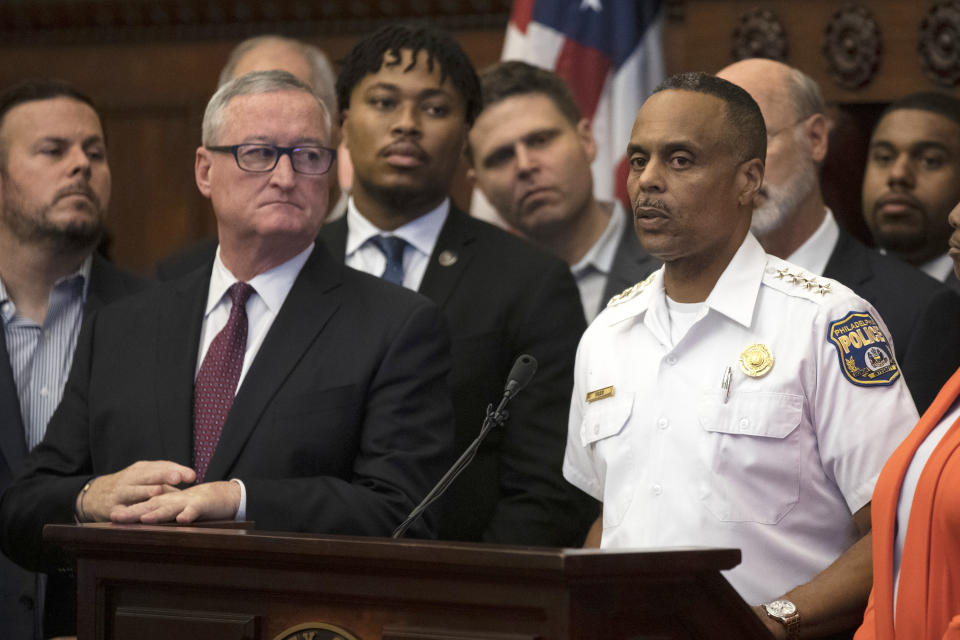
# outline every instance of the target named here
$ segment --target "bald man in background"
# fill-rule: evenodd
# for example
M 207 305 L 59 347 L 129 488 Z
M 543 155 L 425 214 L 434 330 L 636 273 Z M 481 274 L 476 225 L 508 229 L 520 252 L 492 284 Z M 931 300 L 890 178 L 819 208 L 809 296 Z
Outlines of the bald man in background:
M 221 87 L 233 79 L 254 71 L 277 70 L 287 71 L 311 87 L 327 107 L 332 115 L 338 112 L 335 86 L 336 75 L 327 55 L 317 47 L 294 39 L 276 35 L 261 35 L 244 40 L 232 50 L 219 76 L 217 86 Z M 216 238 L 205 238 L 178 250 L 162 260 L 157 266 L 156 273 L 160 280 L 174 279 L 212 262 L 217 243 Z M 332 134 L 338 144 L 335 168 L 337 180 L 330 180 L 329 206 L 331 210 L 326 220 L 331 221 L 342 216 L 346 210 L 347 195 L 346 190 L 352 181 L 352 168 L 346 148 L 339 144 L 339 129 L 334 118 L 334 130 Z
M 816 275 L 822 275 L 842 282 L 871 303 L 880 312 L 891 333 L 903 374 L 918 410 L 922 413 L 960 363 L 960 298 L 948 288 L 909 265 L 868 248 L 839 227 L 830 209 L 825 205 L 819 183 L 819 169 L 827 153 L 830 124 L 820 89 L 814 80 L 796 68 L 771 60 L 750 58 L 725 67 L 717 75 L 746 89 L 760 106 L 767 129 L 768 142 L 764 180 L 755 204 L 751 230 L 768 253 L 789 261 Z

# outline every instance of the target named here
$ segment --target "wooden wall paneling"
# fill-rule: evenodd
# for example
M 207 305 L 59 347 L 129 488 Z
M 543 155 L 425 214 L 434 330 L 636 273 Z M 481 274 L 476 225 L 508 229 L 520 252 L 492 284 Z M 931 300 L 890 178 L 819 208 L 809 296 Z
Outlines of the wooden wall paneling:
M 187 240 L 216 234 L 215 223 L 208 202 L 195 187 L 193 170 L 195 151 L 199 143 L 199 112 L 178 113 L 174 111 L 126 110 L 119 113 L 108 111 L 105 116 L 110 144 L 110 159 L 114 182 L 110 226 L 112 238 L 111 257 L 118 263 L 145 274 L 152 273 L 155 263 L 183 244 Z
M 745 17 L 760 11 L 769 11 L 782 25 L 786 40 L 786 55 L 783 61 L 802 70 L 819 82 L 826 100 L 836 107 L 829 156 L 825 159 L 822 182 L 826 201 L 846 228 L 865 241 L 872 242 L 861 215 L 860 193 L 869 136 L 883 106 L 893 100 L 909 93 L 928 90 L 949 91 L 960 97 L 960 88 L 941 86 L 925 72 L 919 51 L 924 20 L 936 7 L 940 19 L 952 17 L 960 2 L 940 0 L 905 2 L 901 0 L 862 0 L 851 2 L 819 0 L 669 0 L 665 36 L 665 50 L 668 73 L 698 70 L 712 73 L 734 61 L 734 32 L 743 25 Z M 867 82 L 857 87 L 844 86 L 833 71 L 825 47 L 828 31 L 833 23 L 833 57 L 847 64 L 870 56 L 856 54 L 866 39 L 869 23 L 858 17 L 858 12 L 868 14 L 877 25 L 881 46 L 878 62 Z M 940 52 L 960 52 L 957 28 L 938 30 Z
M 665 35 L 668 73 L 695 70 L 713 72 L 734 61 L 732 36 L 743 16 L 756 9 L 766 9 L 775 15 L 785 27 L 788 44 L 786 62 L 803 70 L 819 82 L 828 101 L 845 103 L 867 103 L 888 102 L 893 98 L 910 92 L 924 90 L 950 90 L 960 96 L 960 88 L 944 89 L 924 73 L 918 49 L 922 21 L 933 8 L 944 4 L 942 0 L 907 2 L 900 0 L 862 0 L 855 2 L 838 2 L 834 0 L 688 0 L 670 0 Z M 862 7 L 872 15 L 878 26 L 882 43 L 880 65 L 871 82 L 858 89 L 846 89 L 830 76 L 829 65 L 823 51 L 827 28 L 838 11 L 848 7 Z M 853 33 L 847 43 L 855 45 L 858 34 Z

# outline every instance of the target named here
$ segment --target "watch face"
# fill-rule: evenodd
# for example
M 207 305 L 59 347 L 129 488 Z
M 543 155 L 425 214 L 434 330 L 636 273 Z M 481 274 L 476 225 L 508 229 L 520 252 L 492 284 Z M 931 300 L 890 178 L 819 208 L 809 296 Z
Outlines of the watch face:
M 771 615 L 778 617 L 784 617 L 792 615 L 796 612 L 796 607 L 792 602 L 785 600 L 777 600 L 765 606 Z

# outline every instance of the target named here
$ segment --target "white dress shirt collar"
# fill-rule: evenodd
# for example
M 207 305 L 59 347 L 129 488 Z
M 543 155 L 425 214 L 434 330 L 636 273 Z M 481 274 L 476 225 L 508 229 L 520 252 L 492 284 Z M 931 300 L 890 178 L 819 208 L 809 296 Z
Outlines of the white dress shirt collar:
M 54 296 L 53 289 L 68 290 L 71 282 L 80 281 L 82 285 L 79 296 L 76 300 L 76 304 L 83 305 L 86 301 L 88 293 L 92 269 L 92 255 L 88 255 L 82 262 L 76 271 L 61 278 L 54 282 L 51 292 L 50 297 Z M 0 277 L 0 317 L 7 323 L 11 322 L 16 314 L 16 306 L 10 297 L 6 287 Z M 76 293 L 71 296 L 67 292 L 67 297 L 75 297 Z
M 945 282 L 950 275 L 951 277 L 953 270 L 953 261 L 947 252 L 946 253 L 925 263 L 919 267 L 923 271 L 940 282 Z
M 834 216 L 829 208 L 825 208 L 825 216 L 823 221 L 814 233 L 798 248 L 789 256 L 784 259 L 789 262 L 798 266 L 815 275 L 823 275 L 830 257 L 839 239 L 840 231 Z
M 609 221 L 600 237 L 582 258 L 575 264 L 571 266 L 571 270 L 576 278 L 578 275 L 591 266 L 605 276 L 610 273 L 615 257 L 618 244 L 626 223 L 626 217 L 622 206 L 617 200 L 612 207 Z
M 348 200 L 347 209 L 348 232 L 346 246 L 346 255 L 349 256 L 354 253 L 372 237 L 376 235 L 393 235 L 401 238 L 416 249 L 420 253 L 430 257 L 441 229 L 449 213 L 450 207 L 450 199 L 446 199 L 437 207 L 431 211 L 412 220 L 392 231 L 383 231 L 370 222 L 357 208 L 353 197 Z
M 451 206 L 449 199 L 445 199 L 437 208 L 411 221 L 392 231 L 386 232 L 378 228 L 357 209 L 353 197 L 348 201 L 347 222 L 348 229 L 346 242 L 345 261 L 346 265 L 377 277 L 382 275 L 386 266 L 386 259 L 382 251 L 369 241 L 373 237 L 379 235 L 391 235 L 401 238 L 407 242 L 403 255 L 403 286 L 414 291 L 419 290 L 441 230 L 447 219 Z
M 307 248 L 286 262 L 256 276 L 248 282 L 274 316 L 278 313 L 300 271 L 316 246 L 312 242 Z M 229 288 L 238 280 L 221 261 L 220 248 L 218 245 L 211 275 L 205 312 L 206 317 L 220 303 Z

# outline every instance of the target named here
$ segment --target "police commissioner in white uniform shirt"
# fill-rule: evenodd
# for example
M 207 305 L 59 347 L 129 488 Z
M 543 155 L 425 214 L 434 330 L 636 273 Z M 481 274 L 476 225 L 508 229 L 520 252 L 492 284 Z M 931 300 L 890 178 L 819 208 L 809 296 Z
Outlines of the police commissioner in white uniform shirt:
M 747 603 L 767 602 L 819 573 L 858 539 L 851 515 L 868 503 L 882 464 L 918 420 L 917 412 L 895 361 L 886 326 L 868 303 L 836 281 L 813 276 L 765 252 L 752 235 L 747 236 L 686 333 L 673 346 L 661 267 L 646 281 L 615 297 L 584 334 L 578 350 L 564 474 L 570 482 L 603 502 L 603 548 L 654 548 L 688 546 L 742 548 L 742 564 L 725 574 Z M 772 358 L 772 367 L 760 376 L 755 361 L 741 368 L 741 354 L 755 353 L 764 345 Z M 731 374 L 728 393 L 723 384 L 728 366 Z

